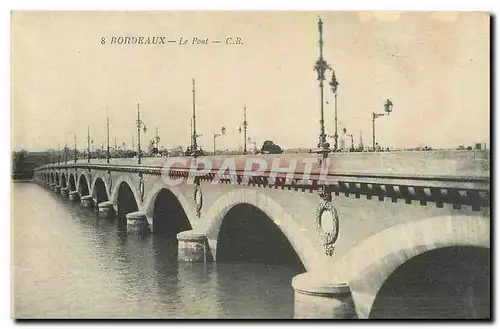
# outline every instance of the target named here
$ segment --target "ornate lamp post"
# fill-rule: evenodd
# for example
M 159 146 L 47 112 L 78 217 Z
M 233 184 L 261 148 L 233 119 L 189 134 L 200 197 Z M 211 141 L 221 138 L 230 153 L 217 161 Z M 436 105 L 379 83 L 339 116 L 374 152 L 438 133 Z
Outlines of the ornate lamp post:
M 244 147 L 243 154 L 247 155 L 247 130 L 248 124 L 246 116 L 246 105 L 244 108 L 244 120 L 240 126 L 239 129 L 240 134 L 243 126 L 244 138 Z
M 156 144 L 156 149 L 157 151 L 155 152 L 159 153 L 159 143 L 161 139 L 160 138 L 158 132 L 158 127 L 156 127 L 156 135 L 154 139 L 154 143 Z
M 320 126 L 319 141 L 317 145 L 317 149 L 315 151 L 318 155 L 322 155 L 320 161 L 328 156 L 330 144 L 326 142 L 326 138 L 324 122 L 324 105 L 323 82 L 325 79 L 325 71 L 331 68 L 323 58 L 323 40 L 322 35 L 323 31 L 322 27 L 323 23 L 320 18 L 318 22 L 319 36 L 319 43 L 320 53 L 319 59 L 316 61 L 314 69 L 316 70 L 317 74 L 317 80 L 319 81 L 320 93 Z
M 76 133 L 74 133 L 74 163 L 77 163 L 77 152 L 76 137 Z
M 336 77 L 335 72 L 332 68 L 332 77 L 330 82 L 329 83 L 331 89 L 334 95 L 334 100 L 335 118 L 334 116 L 335 124 L 334 145 L 334 151 L 336 152 L 338 149 L 338 132 L 337 111 L 337 92 L 339 84 Z
M 225 134 L 226 132 L 226 128 L 223 126 L 221 129 L 221 133 L 214 133 L 213 136 L 213 151 L 214 157 L 216 154 L 216 138 L 221 136 Z
M 192 119 L 192 141 L 191 150 L 194 156 L 194 154 L 197 149 L 197 145 L 196 126 L 196 117 L 195 98 L 195 80 L 193 77 L 192 82 L 192 88 L 193 86 L 192 92 L 193 96 L 192 101 L 193 101 L 192 108 L 193 112 Z
M 376 145 L 375 124 L 375 120 L 381 117 L 388 115 L 392 112 L 393 107 L 393 103 L 388 99 L 386 99 L 386 101 L 384 104 L 384 111 L 387 113 L 375 113 L 373 110 L 372 116 L 373 134 L 372 147 L 374 152 L 376 151 L 375 147 Z
M 93 144 L 93 139 L 91 139 L 90 134 L 89 126 L 88 126 L 87 143 L 87 149 L 88 163 L 90 163 L 91 157 L 90 145 L 91 141 Z
M 136 123 L 138 138 L 138 143 L 137 141 L 138 149 L 138 164 L 141 164 L 141 146 L 140 142 L 141 138 L 141 126 L 143 129 L 145 134 L 147 130 L 147 128 L 144 123 L 140 118 L 140 106 L 138 102 L 137 107 L 137 119 Z
M 65 140 L 64 155 L 64 159 L 66 165 L 67 163 L 67 144 Z
M 110 162 L 110 150 L 109 133 L 109 117 L 106 118 L 107 135 L 107 164 L 111 163 Z
M 192 81 L 193 89 L 192 88 L 193 98 L 193 103 L 192 107 L 193 109 L 192 124 L 191 145 L 191 155 L 195 157 L 201 154 L 200 150 L 198 150 L 197 139 L 197 137 L 201 137 L 203 135 L 199 134 L 199 136 L 196 132 L 196 122 L 195 91 L 195 80 L 193 77 Z

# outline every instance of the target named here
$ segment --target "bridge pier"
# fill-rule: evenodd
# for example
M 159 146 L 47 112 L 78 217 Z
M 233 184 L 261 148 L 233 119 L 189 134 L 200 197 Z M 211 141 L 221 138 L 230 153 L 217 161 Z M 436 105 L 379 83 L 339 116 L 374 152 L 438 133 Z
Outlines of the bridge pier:
M 55 192 L 59 194 L 60 192 L 61 186 L 59 185 L 55 185 L 54 190 Z
M 328 278 L 321 274 L 307 272 L 296 276 L 292 280 L 292 286 L 294 290 L 294 318 L 299 319 L 313 318 L 316 319 L 353 319 L 357 318 L 356 311 L 350 288 L 346 283 L 332 283 L 332 277 Z
M 66 187 L 62 187 L 60 190 L 60 192 L 61 196 L 66 197 L 67 197 L 69 193 L 69 189 Z
M 74 191 L 69 192 L 69 200 L 78 200 L 79 196 L 78 190 L 77 192 L 76 190 Z
M 114 214 L 114 212 L 113 203 L 109 201 L 105 201 L 98 204 L 98 212 L 100 217 L 104 217 L 108 218 L 113 216 Z
M 81 197 L 81 203 L 82 207 L 87 208 L 92 208 L 93 206 L 93 200 L 91 196 L 90 195 L 86 195 Z
M 177 233 L 178 245 L 178 260 L 184 262 L 202 262 L 213 261 L 209 246 L 207 237 L 205 233 L 199 233 L 192 230 Z
M 149 224 L 145 213 L 140 211 L 136 211 L 138 212 L 127 213 L 126 215 L 127 225 L 127 231 L 132 232 L 138 232 L 146 230 L 149 228 Z

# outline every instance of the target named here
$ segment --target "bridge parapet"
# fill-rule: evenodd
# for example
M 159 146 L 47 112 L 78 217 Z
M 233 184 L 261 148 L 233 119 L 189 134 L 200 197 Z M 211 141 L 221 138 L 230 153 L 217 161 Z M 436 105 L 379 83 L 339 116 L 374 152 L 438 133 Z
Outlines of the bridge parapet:
M 109 165 L 102 160 L 94 160 L 90 163 L 82 162 L 42 166 L 36 171 L 67 169 L 81 169 L 132 173 L 161 176 L 167 185 L 191 184 L 202 182 L 214 184 L 229 184 L 267 188 L 285 189 L 312 193 L 320 191 L 359 198 L 364 195 L 367 199 L 378 198 L 381 202 L 388 198 L 394 202 L 399 199 L 409 203 L 416 201 L 423 205 L 431 202 L 440 207 L 447 203 L 458 209 L 462 206 L 469 206 L 476 210 L 490 206 L 489 152 L 444 151 L 442 152 L 416 152 L 337 154 L 330 156 L 321 166 L 315 157 L 306 155 L 211 157 L 146 158 L 143 165 L 134 165 L 132 159 L 114 159 Z
M 335 153 L 328 155 L 329 170 L 336 172 L 366 173 L 377 174 L 432 175 L 436 176 L 447 175 L 469 177 L 489 176 L 490 166 L 490 155 L 488 150 L 461 151 L 457 150 L 441 150 L 420 152 L 414 151 L 402 152 L 363 152 Z M 312 163 L 312 169 L 320 167 L 315 156 L 311 154 L 282 154 L 280 155 L 261 155 L 213 156 L 201 157 L 197 159 L 207 159 L 217 167 L 229 158 L 233 160 L 237 168 L 242 169 L 249 158 L 254 159 L 261 159 L 268 163 L 269 170 L 275 159 L 279 158 L 280 164 L 284 166 L 296 161 L 298 171 L 308 163 Z M 173 159 L 175 163 L 190 163 L 193 157 L 144 157 L 141 162 L 146 166 L 162 166 Z M 110 165 L 135 166 L 138 159 L 131 158 L 110 158 Z M 90 164 L 106 164 L 107 159 L 91 159 Z M 79 159 L 76 164 L 86 165 L 88 161 Z M 68 161 L 68 165 L 75 163 Z M 51 168 L 53 164 L 45 166 Z

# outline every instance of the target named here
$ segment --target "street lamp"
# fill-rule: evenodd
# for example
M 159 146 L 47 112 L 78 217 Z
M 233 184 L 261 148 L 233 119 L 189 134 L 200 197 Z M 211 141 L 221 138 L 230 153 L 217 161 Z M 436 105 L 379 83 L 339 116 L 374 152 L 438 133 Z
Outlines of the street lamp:
M 199 152 L 198 151 L 194 152 L 193 149 L 193 139 L 198 139 L 196 138 L 204 136 L 201 134 L 193 134 L 193 118 L 191 118 L 191 146 L 187 148 L 186 152 L 188 152 L 187 155 L 192 155 L 196 157 L 197 156 Z M 196 146 L 197 148 L 197 144 L 196 142 Z M 188 151 L 189 149 L 189 153 Z
M 244 147 L 243 154 L 247 155 L 247 131 L 248 123 L 246 117 L 246 106 L 244 106 L 244 120 L 240 126 L 239 129 L 239 133 L 243 132 L 242 131 L 242 127 L 243 127 L 244 135 Z
M 323 58 L 323 37 L 322 35 L 323 31 L 322 27 L 323 23 L 320 18 L 318 22 L 319 38 L 319 45 L 320 51 L 319 58 L 316 62 L 314 68 L 317 73 L 317 80 L 319 81 L 320 93 L 320 128 L 319 141 L 317 145 L 317 149 L 315 151 L 318 155 L 321 154 L 322 156 L 320 160 L 322 163 L 322 159 L 326 158 L 329 152 L 329 143 L 326 142 L 326 138 L 324 122 L 324 105 L 323 82 L 325 79 L 325 70 L 331 69 L 327 62 Z
M 197 139 L 197 137 L 201 137 L 203 135 L 198 135 L 196 132 L 196 121 L 195 92 L 195 80 L 193 77 L 192 82 L 193 90 L 192 88 L 193 98 L 193 102 L 192 106 L 193 112 L 191 123 L 192 123 L 191 146 L 191 155 L 195 157 L 201 154 L 200 150 L 198 150 Z
M 77 163 L 77 152 L 76 137 L 76 133 L 74 133 L 74 163 Z
M 384 111 L 387 113 L 376 113 L 373 111 L 372 115 L 373 135 L 372 145 L 374 153 L 376 151 L 375 147 L 376 143 L 375 126 L 375 120 L 381 117 L 388 115 L 392 112 L 393 106 L 393 102 L 388 99 L 386 99 L 386 101 L 384 104 Z
M 67 143 L 65 140 L 64 153 L 64 159 L 66 165 L 67 163 Z
M 138 102 L 137 107 L 137 119 L 136 124 L 138 136 L 138 164 L 141 164 L 141 146 L 140 142 L 141 134 L 141 126 L 143 129 L 145 134 L 147 130 L 147 128 L 144 123 L 140 118 L 140 106 Z
M 337 112 L 337 92 L 339 84 L 335 74 L 335 72 L 332 68 L 332 77 L 330 82 L 329 83 L 331 89 L 334 95 L 335 120 L 335 124 L 334 145 L 334 151 L 336 152 L 338 149 L 338 133 Z
M 110 162 L 110 150 L 109 133 L 109 117 L 106 118 L 107 128 L 107 164 L 111 163 Z
M 156 135 L 153 141 L 156 145 L 156 154 L 160 153 L 159 152 L 159 143 L 161 139 L 160 138 L 158 132 L 158 127 L 156 127 Z
M 90 136 L 90 132 L 89 127 L 88 125 L 87 143 L 88 162 L 89 164 L 91 159 L 90 143 L 92 142 L 93 145 L 93 140 Z
M 216 138 L 221 136 L 225 134 L 226 132 L 226 128 L 223 126 L 221 129 L 221 133 L 214 133 L 213 136 L 213 151 L 214 157 L 216 154 Z

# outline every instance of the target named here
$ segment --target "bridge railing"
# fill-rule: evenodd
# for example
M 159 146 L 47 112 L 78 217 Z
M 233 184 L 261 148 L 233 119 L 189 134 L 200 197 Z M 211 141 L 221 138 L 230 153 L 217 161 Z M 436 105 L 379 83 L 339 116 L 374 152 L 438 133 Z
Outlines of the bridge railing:
M 357 198 L 364 194 L 368 198 L 376 197 L 380 199 L 389 198 L 396 202 L 399 198 L 408 201 L 417 200 L 424 204 L 431 201 L 441 206 L 444 202 L 459 205 L 471 205 L 476 208 L 489 205 L 490 178 L 489 173 L 489 153 L 473 152 L 430 153 L 424 152 L 417 157 L 407 152 L 403 154 L 394 153 L 374 154 L 353 156 L 335 155 L 320 165 L 314 156 L 281 155 L 271 156 L 254 156 L 182 158 L 146 158 L 140 166 L 132 161 L 114 161 L 109 164 L 104 160 L 95 160 L 89 163 L 82 162 L 42 166 L 36 170 L 50 169 L 81 168 L 93 170 L 118 171 L 162 176 L 167 184 L 182 184 L 203 181 L 214 183 L 226 183 L 307 191 L 326 190 L 336 194 L 353 195 Z
M 411 177 L 439 177 L 490 178 L 490 157 L 488 151 L 436 151 L 434 152 L 395 152 L 373 153 L 339 153 L 331 155 L 323 166 L 319 165 L 314 156 L 309 154 L 297 155 L 293 154 L 257 156 L 236 156 L 232 157 L 220 156 L 213 156 L 196 158 L 198 163 L 208 164 L 213 169 L 218 169 L 225 165 L 234 164 L 234 169 L 245 169 L 249 161 L 264 163 L 265 169 L 270 171 L 274 169 L 287 168 L 292 171 L 300 172 L 309 171 L 314 174 L 323 171 L 326 165 L 328 173 L 333 173 L 371 175 L 400 176 L 404 178 Z M 142 167 L 180 167 L 191 168 L 194 164 L 195 158 L 189 157 L 177 157 L 173 158 L 142 158 Z M 88 166 L 87 160 L 80 160 L 75 163 L 71 162 L 46 165 L 35 169 L 73 167 L 77 165 Z M 110 159 L 110 166 L 114 165 L 136 167 L 138 159 Z M 106 159 L 92 159 L 90 165 L 98 164 L 107 165 Z

